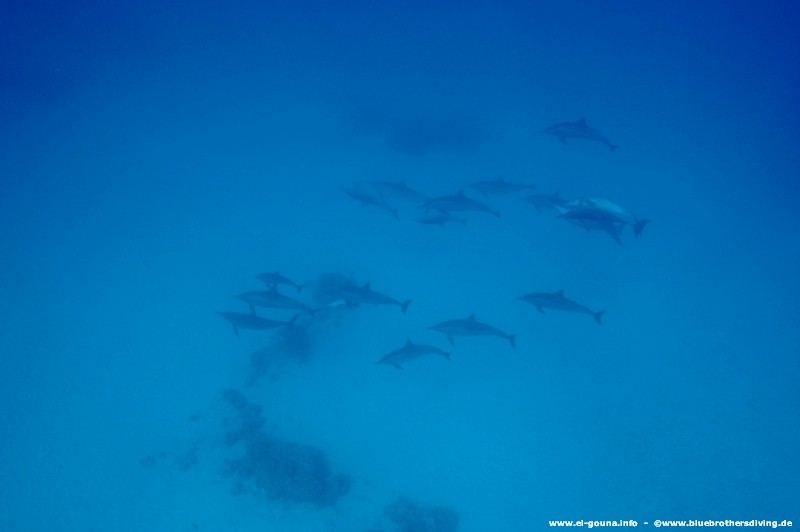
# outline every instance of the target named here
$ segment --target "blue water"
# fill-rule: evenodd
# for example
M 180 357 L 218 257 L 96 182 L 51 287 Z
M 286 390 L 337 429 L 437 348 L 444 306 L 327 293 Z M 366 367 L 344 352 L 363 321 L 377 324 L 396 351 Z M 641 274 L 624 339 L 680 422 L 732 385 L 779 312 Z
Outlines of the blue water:
M 435 529 L 399 523 L 390 505 L 401 499 L 456 515 L 460 532 L 547 530 L 549 520 L 623 520 L 718 519 L 800 520 L 800 291 L 799 136 L 800 128 L 800 9 L 792 2 L 566 2 L 199 2 L 193 5 L 33 2 L 5 3 L 0 12 L 0 323 L 0 531 L 272 530 L 386 532 Z M 639 239 L 626 227 L 619 245 L 601 231 L 588 231 L 519 200 L 530 192 L 486 197 L 466 191 L 502 214 L 453 213 L 468 220 L 441 227 L 419 224 L 420 207 L 386 198 L 399 215 L 350 199 L 341 188 L 399 179 L 433 197 L 502 175 L 515 183 L 535 183 L 540 193 L 609 198 L 650 222 Z M 326 503 L 270 494 L 260 482 L 230 469 L 248 444 L 225 441 L 237 419 L 222 391 L 236 390 L 260 409 L 259 424 L 242 440 L 280 442 L 323 456 L 331 475 L 345 475 L 348 486 Z M 275 270 L 309 287 L 280 291 L 321 309 L 317 292 L 325 274 L 339 274 L 399 300 L 413 299 L 405 316 L 397 307 L 347 304 L 299 318 L 302 332 L 242 330 L 238 337 L 214 311 L 249 312 L 233 295 L 266 288 L 254 275 Z M 430 325 L 471 315 L 516 336 L 516 349 L 499 337 L 455 337 L 455 347 Z M 517 296 L 559 290 L 593 310 L 606 310 L 600 327 L 587 315 L 537 309 Z M 621 147 L 613 152 L 600 142 L 556 138 L 541 132 L 546 126 L 582 118 Z M 451 351 L 451 361 L 430 354 L 401 369 L 374 363 L 409 340 Z M 258 308 L 259 316 L 286 320 L 293 312 Z

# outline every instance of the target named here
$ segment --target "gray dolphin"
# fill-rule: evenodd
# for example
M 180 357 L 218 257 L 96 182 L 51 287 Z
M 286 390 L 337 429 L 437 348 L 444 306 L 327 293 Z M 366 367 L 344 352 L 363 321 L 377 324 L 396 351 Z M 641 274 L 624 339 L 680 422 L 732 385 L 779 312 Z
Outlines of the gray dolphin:
M 515 347 L 516 334 L 508 334 L 494 327 L 476 320 L 475 314 L 471 314 L 467 319 L 460 319 L 445 321 L 427 328 L 447 335 L 450 344 L 455 346 L 453 336 L 496 336 L 507 339 L 512 346 Z
M 398 213 L 397 209 L 390 206 L 379 192 L 373 189 L 362 186 L 360 182 L 352 187 L 342 187 L 342 190 L 350 197 L 360 202 L 365 206 L 369 205 L 378 207 L 389 212 L 397 219 L 398 217 Z
M 595 320 L 598 324 L 602 324 L 602 317 L 606 311 L 593 311 L 585 306 L 565 297 L 562 290 L 551 293 L 544 292 L 527 294 L 517 298 L 518 299 L 529 303 L 535 306 L 539 312 L 544 313 L 545 308 L 570 312 L 583 313 L 593 316 Z
M 596 209 L 607 214 L 609 218 L 612 218 L 621 223 L 631 226 L 636 237 L 641 236 L 643 229 L 650 222 L 646 219 L 641 219 L 636 216 L 630 211 L 617 203 L 609 199 L 600 197 L 582 197 L 564 204 L 560 208 L 565 210 Z
M 467 197 L 461 189 L 457 194 L 433 198 L 422 204 L 426 211 L 432 209 L 448 215 L 451 211 L 468 211 L 487 212 L 499 218 L 500 216 L 499 210 L 492 209 L 485 204 Z
M 300 293 L 305 285 L 303 284 L 298 284 L 284 276 L 277 271 L 273 272 L 267 272 L 258 274 L 256 278 L 267 284 L 269 288 L 275 287 L 279 285 L 287 285 L 296 288 L 297 292 Z
M 370 183 L 380 194 L 400 200 L 415 203 L 422 203 L 428 200 L 430 197 L 411 188 L 407 185 L 405 178 L 396 182 L 382 181 L 372 181 Z
M 312 315 L 318 311 L 299 301 L 279 293 L 274 285 L 269 291 L 254 291 L 246 292 L 234 297 L 243 301 L 249 305 L 251 310 L 251 314 L 255 314 L 255 306 L 270 308 L 288 309 L 301 311 Z
M 440 355 L 449 361 L 450 359 L 450 353 L 442 350 L 434 346 L 418 344 L 415 344 L 409 339 L 404 346 L 389 353 L 377 361 L 376 364 L 384 364 L 391 365 L 398 369 L 404 369 L 402 365 L 412 360 L 428 354 L 435 354 Z
M 603 210 L 594 208 L 578 208 L 566 212 L 558 216 L 572 223 L 589 231 L 596 230 L 604 231 L 620 245 L 622 245 L 621 235 L 622 231 L 626 224 L 618 219 L 613 215 Z
M 533 190 L 537 186 L 533 184 L 522 184 L 510 182 L 505 179 L 502 175 L 493 180 L 474 182 L 464 187 L 479 191 L 485 198 L 491 195 L 510 194 L 528 190 Z
M 566 204 L 568 202 L 561 197 L 559 191 L 552 194 L 532 194 L 520 199 L 529 203 L 535 207 L 537 211 L 541 212 L 542 210 L 549 209 L 555 209 Z
M 403 314 L 405 314 L 409 305 L 413 301 L 410 299 L 402 302 L 376 291 L 372 289 L 370 283 L 366 283 L 362 286 L 346 286 L 336 290 L 336 296 L 346 302 L 348 306 L 356 306 L 360 304 L 385 305 L 395 305 L 399 306 Z
M 215 312 L 227 321 L 233 326 L 234 333 L 238 336 L 240 328 L 244 329 L 263 330 L 293 325 L 299 315 L 294 316 L 290 321 L 280 321 L 272 320 L 260 317 L 253 314 L 249 314 L 236 312 Z
M 587 125 L 585 118 L 582 118 L 575 122 L 565 122 L 552 125 L 541 131 L 544 133 L 553 135 L 559 138 L 561 142 L 566 143 L 566 139 L 573 138 L 593 140 L 607 145 L 611 151 L 617 150 L 618 146 L 614 144 L 601 133 L 595 129 Z

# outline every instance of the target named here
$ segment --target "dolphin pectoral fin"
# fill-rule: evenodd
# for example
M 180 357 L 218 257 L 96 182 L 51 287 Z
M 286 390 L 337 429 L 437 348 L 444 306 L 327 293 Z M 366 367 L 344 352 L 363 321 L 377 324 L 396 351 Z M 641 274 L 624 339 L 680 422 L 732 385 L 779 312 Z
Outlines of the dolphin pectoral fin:
M 239 329 L 237 325 L 233 324 L 232 327 L 234 332 L 237 337 L 239 336 Z
M 561 142 L 561 143 L 566 144 L 566 137 L 564 136 L 560 136 L 558 137 Z
M 405 369 L 398 363 L 393 363 L 392 365 L 397 369 L 401 370 Z
M 455 347 L 454 339 L 452 335 L 448 335 L 448 340 L 451 345 Z
M 610 142 L 606 143 L 608 144 L 610 151 L 612 151 L 612 152 L 619 148 L 619 146 L 614 144 Z
M 636 238 L 640 237 L 642 232 L 644 228 L 649 222 L 649 220 L 645 219 L 640 219 L 642 220 L 638 220 L 634 226 L 634 234 Z
M 255 315 L 256 313 L 254 304 L 250 303 L 249 302 L 250 311 L 251 315 Z
M 507 337 L 510 343 L 513 348 L 516 348 L 516 334 L 512 334 Z
M 401 304 L 401 310 L 403 314 L 406 314 L 407 309 L 409 305 L 412 301 L 412 299 L 409 299 Z
M 601 310 L 593 314 L 594 317 L 596 322 L 600 325 L 602 325 L 602 318 L 605 312 L 606 311 Z
M 447 361 L 450 361 L 451 359 L 451 353 L 449 352 L 443 352 L 442 354 Z
M 302 289 L 307 285 L 303 284 L 299 284 L 301 285 L 297 285 L 296 289 L 297 289 L 298 294 L 301 293 Z
M 537 310 L 541 313 L 544 314 L 545 314 L 545 312 L 542 306 L 536 305 Z

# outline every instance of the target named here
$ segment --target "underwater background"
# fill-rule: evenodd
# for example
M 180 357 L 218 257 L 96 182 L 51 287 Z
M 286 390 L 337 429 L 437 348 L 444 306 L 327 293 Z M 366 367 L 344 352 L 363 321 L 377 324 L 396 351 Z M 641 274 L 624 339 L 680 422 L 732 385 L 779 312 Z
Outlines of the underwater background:
M 5 2 L 0 13 L 0 400 L 0 531 L 272 530 L 359 532 L 538 530 L 557 520 L 759 519 L 800 521 L 800 210 L 800 68 L 800 7 L 788 1 L 369 2 L 275 1 L 165 3 L 52 2 Z M 485 196 L 468 187 L 464 194 L 500 213 L 459 212 L 443 226 L 418 222 L 437 211 L 375 193 L 372 181 L 404 182 L 431 198 L 502 176 L 544 195 L 609 198 L 649 222 L 639 239 L 624 227 L 620 242 L 523 200 L 529 192 Z M 277 271 L 305 287 L 277 287 L 311 311 L 258 308 L 257 316 L 294 323 L 271 330 L 233 330 L 217 312 L 251 312 L 235 295 L 270 289 L 255 275 Z M 430 326 L 472 315 L 516 338 L 457 336 L 453 342 Z M 538 309 L 517 297 L 557 291 L 603 315 L 600 326 L 589 315 Z M 616 145 L 543 134 L 550 125 L 584 119 Z M 398 368 L 375 362 L 410 341 L 443 349 L 449 356 L 421 356 Z M 325 291 L 365 285 L 409 306 L 371 304 Z M 363 206 L 343 189 L 366 191 L 378 205 Z

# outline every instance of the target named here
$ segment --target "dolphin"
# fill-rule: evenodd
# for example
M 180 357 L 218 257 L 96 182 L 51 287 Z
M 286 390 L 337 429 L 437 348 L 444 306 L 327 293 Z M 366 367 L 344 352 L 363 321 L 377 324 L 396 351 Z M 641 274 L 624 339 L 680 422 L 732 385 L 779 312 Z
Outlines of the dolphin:
M 620 245 L 622 245 L 621 236 L 625 223 L 621 222 L 617 217 L 603 210 L 594 208 L 577 208 L 579 209 L 570 210 L 558 216 L 572 223 L 589 231 L 594 230 L 601 230 L 605 232 Z
M 337 297 L 342 299 L 346 302 L 348 306 L 356 306 L 360 304 L 387 305 L 398 305 L 404 315 L 409 305 L 412 301 L 411 299 L 401 302 L 386 295 L 380 293 L 372 289 L 370 283 L 366 283 L 362 286 L 348 286 L 340 288 L 336 292 Z
M 279 293 L 275 285 L 269 291 L 254 291 L 246 292 L 234 297 L 243 301 L 249 305 L 251 310 L 251 314 L 255 314 L 255 306 L 270 308 L 275 308 L 296 310 L 313 315 L 317 310 L 311 308 L 305 304 L 299 301 Z
M 427 328 L 447 335 L 450 344 L 455 346 L 453 336 L 496 336 L 507 339 L 512 347 L 516 347 L 516 334 L 508 334 L 492 326 L 476 321 L 475 314 L 471 314 L 468 318 L 445 321 Z
M 613 201 L 606 198 L 598 197 L 583 197 L 564 204 L 562 208 L 569 210 L 575 210 L 583 208 L 593 209 L 597 209 L 604 212 L 621 223 L 631 226 L 636 237 L 640 237 L 644 228 L 650 221 L 646 219 L 641 219 L 637 217 L 627 209 Z
M 433 225 L 444 226 L 448 222 L 459 222 L 466 228 L 466 219 L 455 217 L 451 215 L 442 213 L 438 213 L 436 214 L 431 214 L 415 219 L 418 223 L 429 225 Z
M 529 203 L 534 206 L 536 210 L 540 212 L 545 209 L 555 209 L 568 203 L 561 197 L 559 191 L 552 194 L 532 194 L 520 199 Z
M 606 311 L 593 311 L 585 306 L 578 303 L 565 297 L 562 289 L 552 293 L 542 292 L 526 294 L 516 299 L 530 303 L 535 306 L 539 312 L 544 313 L 545 308 L 570 312 L 584 313 L 593 316 L 595 320 L 598 324 L 602 324 L 602 317 Z
M 446 360 L 450 361 L 450 353 L 442 350 L 434 346 L 427 345 L 415 344 L 409 339 L 404 346 L 389 353 L 377 361 L 376 364 L 384 364 L 391 365 L 398 369 L 404 369 L 402 365 L 412 360 L 428 354 L 435 354 L 443 356 Z
M 492 209 L 488 206 L 478 201 L 472 199 L 465 196 L 462 189 L 456 195 L 444 196 L 433 198 L 422 204 L 426 211 L 432 209 L 444 214 L 448 214 L 452 211 L 470 211 L 487 212 L 499 218 L 500 214 L 498 210 Z
M 508 182 L 502 175 L 493 180 L 476 182 L 465 186 L 465 188 L 476 190 L 486 197 L 490 195 L 509 194 L 515 193 L 527 190 L 532 190 L 536 189 L 536 185 L 532 184 L 523 184 Z
M 422 203 L 428 200 L 430 197 L 411 188 L 407 185 L 405 178 L 396 182 L 380 181 L 369 182 L 380 194 L 400 200 L 415 203 Z
M 362 203 L 363 206 L 372 205 L 390 212 L 397 220 L 398 217 L 398 213 L 397 209 L 390 206 L 386 201 L 382 194 L 373 189 L 362 186 L 360 182 L 352 187 L 342 187 L 342 190 L 349 196 Z
M 575 122 L 565 122 L 552 125 L 541 131 L 544 133 L 553 135 L 559 138 L 561 142 L 566 143 L 566 138 L 575 138 L 593 140 L 607 145 L 611 151 L 617 150 L 618 146 L 614 144 L 601 133 L 595 129 L 587 125 L 585 118 L 582 118 Z
M 240 328 L 244 329 L 263 330 L 287 326 L 288 327 L 293 326 L 299 315 L 297 315 L 288 321 L 277 321 L 264 318 L 250 314 L 235 312 L 215 312 L 227 321 L 233 326 L 234 333 L 238 336 Z
M 281 274 L 277 271 L 273 272 L 261 273 L 256 276 L 256 278 L 264 282 L 270 288 L 280 285 L 287 285 L 296 288 L 297 292 L 300 293 L 305 285 L 303 284 L 297 284 Z

